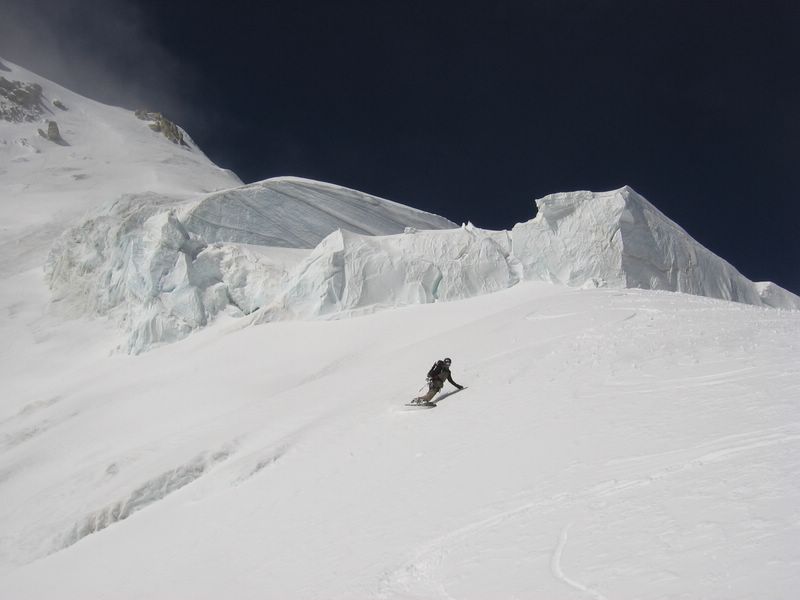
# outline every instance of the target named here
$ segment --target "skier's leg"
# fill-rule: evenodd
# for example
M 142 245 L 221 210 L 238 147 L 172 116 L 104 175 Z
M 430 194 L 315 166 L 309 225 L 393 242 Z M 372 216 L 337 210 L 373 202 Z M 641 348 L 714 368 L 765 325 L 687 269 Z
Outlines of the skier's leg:
M 437 386 L 435 382 L 430 384 L 428 392 L 420 398 L 421 403 L 427 403 L 431 402 L 435 395 L 442 389 L 441 385 Z
M 414 402 L 418 404 L 423 404 L 430 401 L 430 400 L 435 394 L 435 389 L 430 385 L 428 390 L 425 394 L 414 399 Z

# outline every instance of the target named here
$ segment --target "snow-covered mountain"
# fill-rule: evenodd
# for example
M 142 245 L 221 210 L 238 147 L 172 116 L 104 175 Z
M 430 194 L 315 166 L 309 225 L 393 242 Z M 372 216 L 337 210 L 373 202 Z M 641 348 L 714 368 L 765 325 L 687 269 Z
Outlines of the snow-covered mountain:
M 158 114 L 104 107 L 0 59 L 0 333 L 0 598 L 495 598 L 794 598 L 798 583 L 800 424 L 798 417 L 800 310 L 800 298 L 772 284 L 750 282 L 632 190 L 555 194 L 539 200 L 537 218 L 504 231 L 484 230 L 331 184 L 286 177 L 246 185 L 207 159 L 184 131 Z M 436 410 L 405 410 L 434 358 L 452 355 L 454 378 L 468 389 L 442 398 Z
M 133 112 L 92 101 L 3 59 L 5 69 L 0 71 L 0 196 L 3 213 L 3 227 L 0 233 L 0 274 L 11 274 L 42 263 L 55 237 L 84 213 L 123 194 L 153 192 L 178 198 L 241 185 L 241 181 L 231 172 L 213 165 L 183 130 L 153 113 L 140 113 L 141 119 Z M 164 130 L 175 131 L 183 143 L 176 143 L 165 137 Z M 58 131 L 54 140 L 47 137 L 50 131 Z
M 39 239 L 38 252 L 25 251 L 25 260 L 41 262 L 41 253 L 70 221 L 75 223 L 52 247 L 46 273 L 55 298 L 74 315 L 111 315 L 128 334 L 125 349 L 138 353 L 160 343 L 178 340 L 212 321 L 220 313 L 242 316 L 258 312 L 255 321 L 351 314 L 388 307 L 465 298 L 510 287 L 524 280 L 540 280 L 576 286 L 630 287 L 684 292 L 759 305 L 800 310 L 800 298 L 770 284 L 755 284 L 697 242 L 629 187 L 606 193 L 581 192 L 551 195 L 539 201 L 538 218 L 497 233 L 466 226 L 460 231 L 447 219 L 340 186 L 296 178 L 279 178 L 248 185 L 210 163 L 185 132 L 158 113 L 124 111 L 87 100 L 16 66 L 2 79 L 4 124 L 0 134 L 9 165 L 3 174 L 5 194 L 24 224 L 5 231 L 0 246 L 19 246 L 19 239 Z M 6 270 L 31 265 L 9 252 Z M 59 133 L 53 140 L 37 125 L 44 120 Z M 83 220 L 74 219 L 84 209 L 89 211 Z

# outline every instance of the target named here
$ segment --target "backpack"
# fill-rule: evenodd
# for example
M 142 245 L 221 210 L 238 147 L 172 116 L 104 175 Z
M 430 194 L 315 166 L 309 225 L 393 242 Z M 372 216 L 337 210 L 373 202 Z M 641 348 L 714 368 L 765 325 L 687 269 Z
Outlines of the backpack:
M 432 366 L 427 375 L 427 378 L 434 378 L 442 372 L 444 364 L 443 361 L 439 360 Z

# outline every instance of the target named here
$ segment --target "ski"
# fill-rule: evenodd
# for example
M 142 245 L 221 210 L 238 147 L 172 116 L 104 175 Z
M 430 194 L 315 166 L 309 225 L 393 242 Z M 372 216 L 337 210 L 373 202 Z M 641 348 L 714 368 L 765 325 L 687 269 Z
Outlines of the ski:
M 431 408 L 436 407 L 436 403 L 432 402 L 427 402 L 423 403 L 413 402 L 414 401 L 407 403 L 404 405 L 408 407 L 421 408 Z

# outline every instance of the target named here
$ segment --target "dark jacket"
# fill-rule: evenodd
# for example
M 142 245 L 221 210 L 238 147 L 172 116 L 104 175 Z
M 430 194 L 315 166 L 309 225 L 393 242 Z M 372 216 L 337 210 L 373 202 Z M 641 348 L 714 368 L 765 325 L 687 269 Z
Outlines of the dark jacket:
M 443 387 L 445 381 L 449 381 L 453 385 L 458 388 L 462 387 L 453 380 L 450 369 L 444 362 L 440 360 L 435 363 L 428 373 L 428 377 L 430 380 L 430 385 L 439 389 Z

